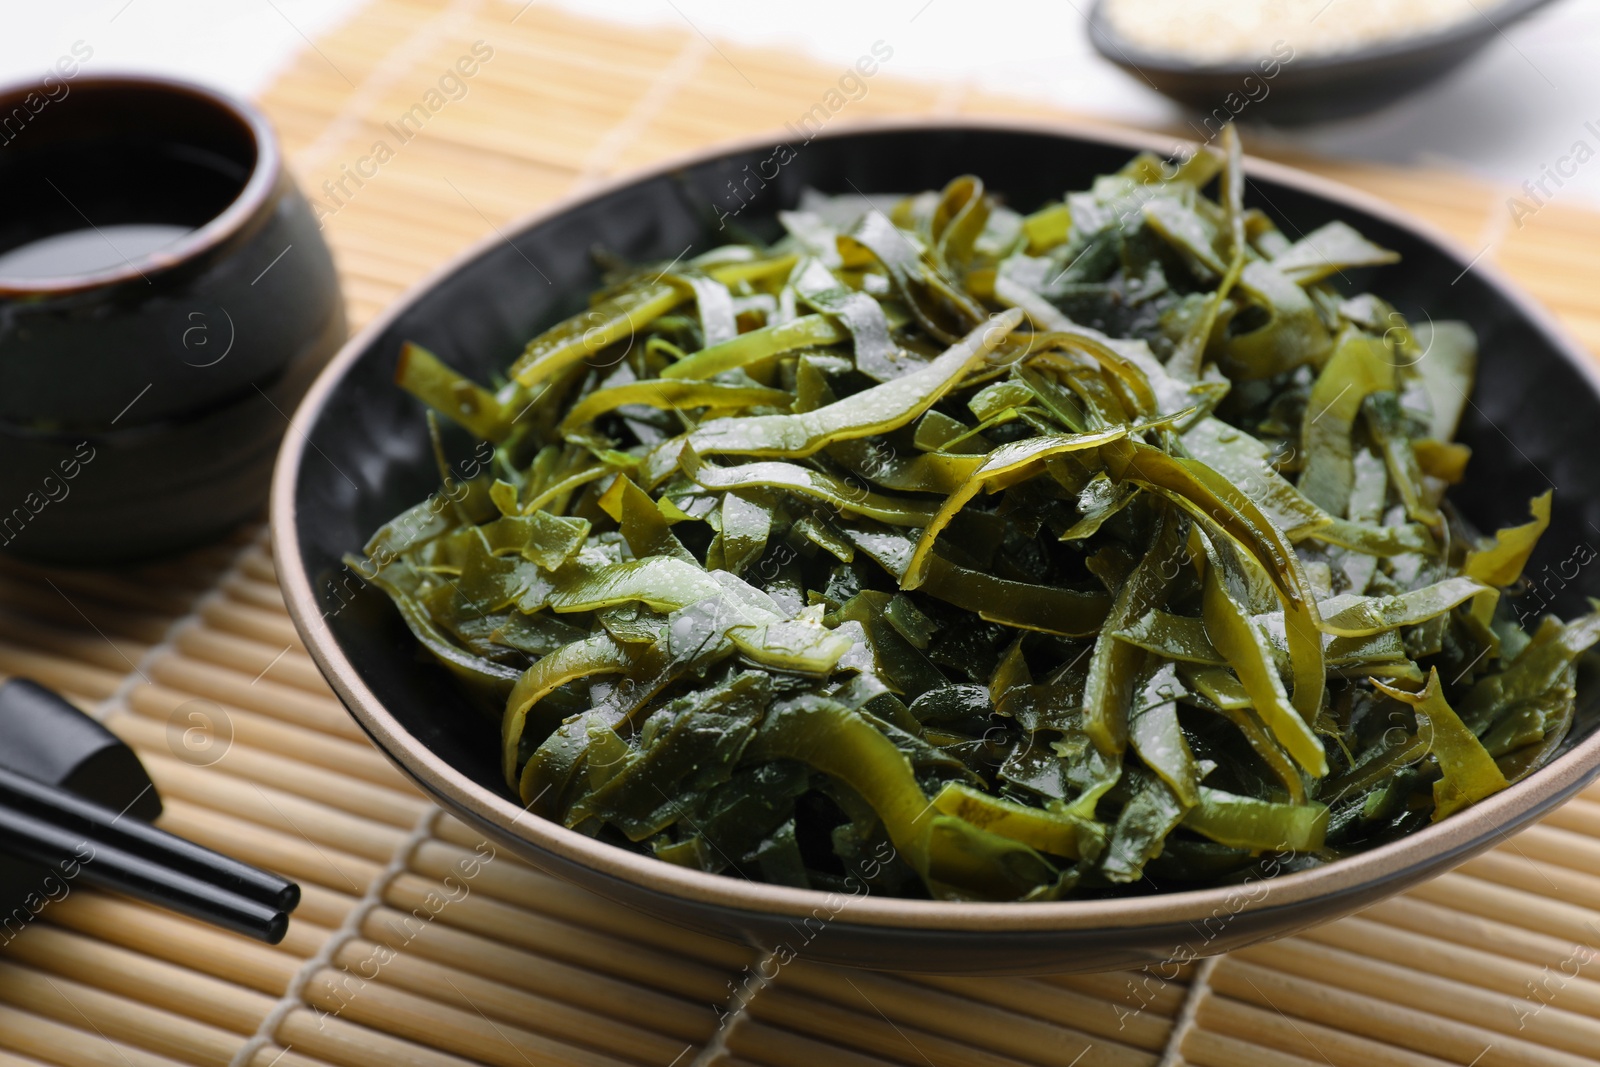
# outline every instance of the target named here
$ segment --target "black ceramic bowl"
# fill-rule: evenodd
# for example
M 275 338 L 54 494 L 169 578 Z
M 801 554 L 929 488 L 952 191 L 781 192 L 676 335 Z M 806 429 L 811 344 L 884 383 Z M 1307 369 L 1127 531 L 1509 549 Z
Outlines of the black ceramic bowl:
M 1203 64 L 1179 56 L 1149 51 L 1117 32 L 1106 17 L 1104 0 L 1097 0 L 1087 20 L 1090 39 L 1096 50 L 1135 78 L 1207 117 L 1215 116 L 1217 127 L 1235 117 L 1252 122 L 1304 123 L 1356 116 L 1391 103 L 1448 74 L 1498 37 L 1507 26 L 1551 2 L 1547 0 L 1506 0 L 1481 4 L 1481 16 L 1438 31 L 1395 39 L 1356 51 L 1329 55 L 1295 54 L 1295 41 L 1284 41 L 1294 59 L 1270 67 L 1273 73 L 1266 77 L 1259 60 Z M 1317 18 L 1340 18 L 1339 0 L 1331 0 Z M 1284 58 L 1267 53 L 1262 59 Z
M 157 78 L 77 76 L 0 91 L 0 387 L 0 550 L 56 561 L 107 562 L 164 552 L 207 540 L 259 511 L 267 496 L 272 458 L 294 406 L 315 374 L 345 337 L 343 310 L 332 260 L 309 205 L 284 169 L 273 131 L 255 108 L 202 87 Z
M 597 244 L 635 260 L 665 260 L 727 241 L 717 224 L 729 180 L 774 155 L 770 140 L 737 145 L 632 177 L 548 209 L 471 250 L 418 288 L 345 347 L 308 394 L 285 444 L 274 479 L 273 540 L 286 601 L 306 644 L 335 690 L 377 744 L 445 808 L 539 866 L 612 899 L 692 928 L 769 947 L 786 943 L 809 959 L 878 968 L 978 974 L 1102 970 L 1223 952 L 1341 916 L 1464 861 L 1570 796 L 1600 771 L 1599 717 L 1591 692 L 1562 755 L 1529 778 L 1461 813 L 1395 843 L 1321 867 L 1245 886 L 1096 901 L 988 904 L 841 897 L 692 871 L 600 842 L 523 812 L 501 777 L 497 731 L 461 697 L 444 671 L 426 661 L 388 600 L 340 564 L 377 526 L 436 488 L 421 406 L 390 381 L 402 340 L 415 340 L 482 381 L 509 363 L 532 334 L 583 307 L 598 278 L 589 252 Z M 1404 256 L 1403 264 L 1377 271 L 1370 284 L 1416 318 L 1464 318 L 1476 329 L 1485 354 L 1477 395 L 1461 436 L 1474 449 L 1473 476 L 1457 499 L 1465 512 L 1485 529 L 1524 520 L 1528 497 L 1553 479 L 1558 493 L 1554 519 L 1532 567 L 1567 558 L 1600 524 L 1600 470 L 1592 462 L 1592 428 L 1600 419 L 1600 381 L 1587 356 L 1538 309 L 1490 269 L 1474 266 L 1444 239 L 1362 195 L 1288 168 L 1251 162 L 1248 199 L 1272 210 L 1293 234 L 1339 218 Z M 830 192 L 901 192 L 937 188 L 958 174 L 974 171 L 1018 208 L 1029 209 L 1121 166 L 1144 142 L 1054 126 L 908 123 L 830 132 L 803 146 L 736 219 L 758 235 L 775 236 L 774 211 L 794 204 L 806 185 Z M 1600 592 L 1600 571 L 1583 570 L 1552 610 L 1580 613 L 1582 594 Z

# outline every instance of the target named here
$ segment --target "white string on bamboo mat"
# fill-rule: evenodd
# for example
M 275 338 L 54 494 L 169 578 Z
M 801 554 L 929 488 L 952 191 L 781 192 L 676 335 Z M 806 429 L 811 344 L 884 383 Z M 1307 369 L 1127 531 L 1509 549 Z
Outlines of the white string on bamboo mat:
M 1179 1012 L 1175 1019 L 1161 1058 L 1156 1067 L 1181 1067 L 1185 1062 L 1182 1056 L 1182 1049 L 1189 1033 L 1196 1027 L 1198 1010 L 1205 997 L 1210 994 L 1211 976 L 1223 957 L 1211 956 L 1200 961 L 1193 972 L 1190 984 Z
M 749 1007 L 760 994 L 777 979 L 766 979 L 768 964 L 776 959 L 778 965 L 772 968 L 775 973 L 786 960 L 779 956 L 780 949 L 773 949 L 758 962 L 754 970 L 746 973 L 762 978 L 753 989 L 734 1010 L 724 1015 L 717 1031 L 687 1067 L 711 1067 L 732 1054 L 727 1046 L 737 1028 L 750 1014 Z M 737 990 L 732 995 L 737 998 Z
M 477 16 L 484 0 L 456 0 L 441 12 L 423 22 L 380 60 L 347 98 L 314 141 L 293 155 L 294 168 L 309 182 L 311 170 L 326 163 L 333 153 L 361 130 L 374 111 L 405 78 L 414 74 L 417 67 L 441 41 L 449 40 L 466 24 Z
M 337 929 L 332 932 L 319 949 L 301 965 L 274 1006 L 263 1018 L 254 1035 L 241 1045 L 229 1062 L 228 1067 L 247 1067 L 259 1051 L 277 1043 L 276 1034 L 284 1019 L 295 1010 L 306 1006 L 304 990 L 313 978 L 324 969 L 331 967 L 339 951 L 362 934 L 365 921 L 376 908 L 383 906 L 386 892 L 395 879 L 407 871 L 417 849 L 433 836 L 441 810 L 431 805 L 419 819 L 407 837 L 395 851 L 390 861 L 374 880 Z
M 700 68 L 712 48 L 709 42 L 698 36 L 691 36 L 666 67 L 656 74 L 642 95 L 633 104 L 625 116 L 598 141 L 586 156 L 573 190 L 580 191 L 598 181 L 616 164 L 622 152 L 639 137 L 661 112 L 674 94 L 691 80 Z

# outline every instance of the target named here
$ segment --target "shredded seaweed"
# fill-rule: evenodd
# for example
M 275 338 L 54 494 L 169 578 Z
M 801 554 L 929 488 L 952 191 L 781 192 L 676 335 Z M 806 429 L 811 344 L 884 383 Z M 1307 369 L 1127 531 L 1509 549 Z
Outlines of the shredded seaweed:
M 1532 499 L 1531 521 L 1482 537 L 1450 507 L 1444 491 L 1467 476 L 1471 451 L 1452 441 L 1472 379 L 1477 346 L 1464 324 L 1436 322 L 1414 331 L 1379 297 L 1341 292 L 1347 272 L 1397 259 L 1340 221 L 1289 241 L 1263 212 L 1247 209 L 1232 130 L 1220 150 L 1173 171 L 1148 155 L 1023 217 L 969 176 L 882 208 L 809 194 L 773 246 L 729 245 L 664 269 L 646 264 L 610 277 L 587 311 L 534 337 L 497 387 L 474 382 L 414 344 L 401 351 L 398 384 L 495 452 L 477 479 L 452 480 L 435 430 L 445 492 L 385 525 L 355 562 L 390 596 L 418 640 L 500 724 L 504 777 L 533 813 L 669 862 L 824 890 L 862 879 L 879 892 L 946 899 L 1050 900 L 1237 879 L 1269 853 L 1322 863 L 1478 803 L 1552 757 L 1574 718 L 1576 661 L 1600 636 L 1600 614 L 1523 629 L 1506 604 L 1552 514 L 1549 493 Z

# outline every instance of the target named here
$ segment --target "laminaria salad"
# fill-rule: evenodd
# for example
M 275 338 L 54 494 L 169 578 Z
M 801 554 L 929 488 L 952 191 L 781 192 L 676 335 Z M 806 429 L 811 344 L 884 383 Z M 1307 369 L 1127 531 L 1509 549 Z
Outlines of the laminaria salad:
M 586 311 L 531 340 L 500 382 L 477 384 L 415 344 L 400 353 L 398 383 L 426 403 L 445 490 L 379 529 L 357 562 L 391 598 L 418 640 L 500 724 L 505 778 L 535 814 L 687 868 L 830 890 L 865 872 L 874 892 L 941 899 L 1049 900 L 1225 882 L 1329 860 L 1403 835 L 1504 789 L 1551 758 L 1573 721 L 1577 660 L 1600 635 L 1600 615 L 1520 625 L 1504 601 L 1550 517 L 1550 494 L 1532 499 L 1528 523 L 1480 535 L 1450 505 L 1446 489 L 1466 477 L 1470 450 L 1452 440 L 1474 378 L 1475 338 L 1458 322 L 1412 327 L 1377 295 L 1341 296 L 1335 279 L 1397 258 L 1338 221 L 1291 240 L 1261 211 L 1243 208 L 1237 141 L 1174 166 L 1149 154 L 1026 216 L 1007 208 L 970 175 L 898 202 L 807 196 L 774 245 L 730 244 L 666 266 L 614 267 Z M 494 451 L 487 471 L 469 482 L 453 479 L 438 418 L 452 420 Z

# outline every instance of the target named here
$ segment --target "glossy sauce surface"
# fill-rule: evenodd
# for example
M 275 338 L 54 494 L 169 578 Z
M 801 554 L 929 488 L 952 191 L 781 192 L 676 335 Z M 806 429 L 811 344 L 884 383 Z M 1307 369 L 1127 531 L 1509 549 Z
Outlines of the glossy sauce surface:
M 190 227 L 163 223 L 126 223 L 78 229 L 42 237 L 0 254 L 0 278 L 51 278 L 93 273 L 126 264 L 137 266 L 138 260 L 169 245 L 191 231 Z

